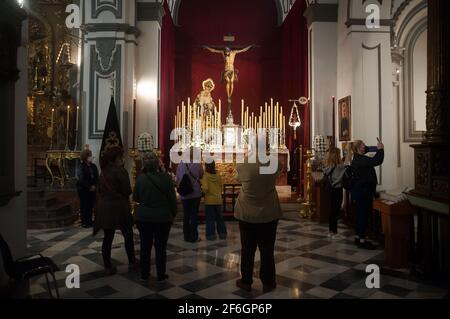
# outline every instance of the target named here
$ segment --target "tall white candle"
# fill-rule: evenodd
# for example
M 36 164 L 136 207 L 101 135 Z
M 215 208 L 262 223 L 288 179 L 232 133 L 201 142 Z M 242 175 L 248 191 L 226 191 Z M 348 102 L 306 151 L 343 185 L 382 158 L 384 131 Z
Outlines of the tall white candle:
M 51 122 L 51 128 L 53 131 L 54 121 L 54 113 L 55 109 L 53 108 L 52 107 Z
M 70 105 L 68 105 L 67 108 L 67 132 L 69 131 L 69 127 L 70 115 Z
M 79 111 L 80 107 L 78 106 L 77 105 L 76 118 L 76 131 L 80 130 L 79 129 Z

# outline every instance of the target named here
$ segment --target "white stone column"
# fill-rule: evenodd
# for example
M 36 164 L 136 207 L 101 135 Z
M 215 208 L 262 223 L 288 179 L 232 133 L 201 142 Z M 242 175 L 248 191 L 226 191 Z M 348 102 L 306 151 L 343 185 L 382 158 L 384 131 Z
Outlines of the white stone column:
M 161 26 L 164 9 L 160 2 L 140 0 L 137 4 L 137 27 L 142 31 L 138 40 L 139 49 L 137 53 L 136 69 L 137 91 L 137 124 L 136 135 L 145 132 L 152 134 L 154 141 L 154 146 L 158 148 L 158 126 L 160 90 L 160 75 L 161 53 Z
M 336 96 L 337 85 L 336 81 L 337 59 L 337 16 L 338 4 L 326 3 L 313 3 L 307 9 L 304 14 L 307 19 L 308 25 L 309 59 L 309 87 L 312 110 L 311 122 L 312 130 L 312 138 L 317 135 L 332 136 L 332 96 Z
M 115 0 L 113 1 L 82 1 L 81 7 L 82 17 L 82 28 L 84 32 L 84 41 L 82 53 L 81 73 L 82 102 L 83 144 L 89 144 L 94 156 L 98 159 L 106 118 L 109 107 L 111 95 L 111 78 L 114 78 L 114 97 L 117 111 L 121 126 L 121 131 L 124 147 L 128 148 L 131 143 L 131 126 L 133 95 L 133 85 L 135 77 L 135 60 L 137 41 L 140 32 L 136 27 L 135 1 Z

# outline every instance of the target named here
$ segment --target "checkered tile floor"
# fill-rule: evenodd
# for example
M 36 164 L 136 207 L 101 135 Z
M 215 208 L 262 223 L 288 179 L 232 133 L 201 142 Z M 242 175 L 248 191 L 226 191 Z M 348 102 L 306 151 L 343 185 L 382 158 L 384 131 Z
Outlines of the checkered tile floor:
M 448 294 L 448 286 L 438 286 L 411 278 L 408 272 L 381 268 L 381 287 L 377 289 L 368 289 L 365 285 L 365 266 L 373 263 L 382 265 L 383 251 L 379 250 L 371 251 L 357 249 L 352 242 L 353 231 L 340 224 L 340 233 L 346 238 L 336 241 L 327 239 L 327 227 L 310 221 L 298 219 L 295 214 L 290 214 L 291 218 L 285 217 L 279 222 L 275 252 L 278 288 L 272 292 L 263 294 L 261 282 L 258 278 L 259 256 L 257 252 L 255 266 L 253 292 L 249 293 L 236 288 L 235 281 L 240 275 L 239 265 L 240 259 L 240 242 L 238 224 L 232 221 L 227 222 L 229 236 L 227 240 L 205 241 L 205 225 L 198 226 L 202 241 L 194 244 L 183 242 L 181 222 L 176 222 L 171 231 L 168 248 L 168 282 L 161 284 L 156 283 L 154 278 L 147 284 L 140 282 L 138 273 L 129 271 L 121 233 L 116 234 L 112 252 L 113 263 L 117 266 L 118 274 L 108 277 L 104 277 L 101 252 L 102 236 L 101 231 L 96 237 L 92 237 L 92 231 L 77 227 L 52 230 L 28 231 L 28 244 L 30 252 L 39 252 L 52 258 L 63 269 L 56 275 L 61 298 L 148 298 L 152 299 L 165 298 L 227 298 L 231 299 L 250 298 L 384 298 L 445 298 Z M 65 283 L 65 267 L 69 264 L 76 264 L 81 268 L 80 288 L 67 289 Z M 44 277 L 31 280 L 30 298 L 49 298 Z M 135 229 L 135 242 L 137 255 L 139 255 L 139 236 Z M 156 270 L 152 265 L 152 275 Z

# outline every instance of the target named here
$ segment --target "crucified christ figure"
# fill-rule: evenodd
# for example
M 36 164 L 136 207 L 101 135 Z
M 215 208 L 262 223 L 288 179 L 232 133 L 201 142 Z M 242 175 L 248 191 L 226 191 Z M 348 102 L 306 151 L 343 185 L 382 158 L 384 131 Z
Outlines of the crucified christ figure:
M 231 104 L 231 97 L 233 92 L 234 86 L 234 81 L 238 81 L 238 70 L 234 68 L 234 62 L 236 54 L 240 53 L 245 52 L 252 48 L 255 45 L 251 45 L 240 49 L 232 49 L 227 46 L 220 49 L 216 49 L 212 47 L 204 46 L 202 47 L 214 53 L 221 53 L 225 63 L 224 70 L 222 74 L 222 79 L 226 84 L 226 90 L 228 99 L 228 103 Z

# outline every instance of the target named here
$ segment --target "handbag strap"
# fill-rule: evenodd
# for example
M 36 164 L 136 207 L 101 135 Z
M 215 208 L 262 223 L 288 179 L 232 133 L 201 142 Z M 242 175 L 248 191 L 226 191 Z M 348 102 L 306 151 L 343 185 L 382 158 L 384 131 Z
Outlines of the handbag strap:
M 166 193 L 162 191 L 162 190 L 152 179 L 148 174 L 145 174 L 145 175 L 150 182 L 159 192 L 163 194 L 163 196 L 166 200 L 169 204 L 170 202 L 168 198 Z
M 194 176 L 193 175 L 188 166 L 186 163 L 184 163 L 189 175 L 198 183 L 200 184 L 200 183 L 199 179 Z

